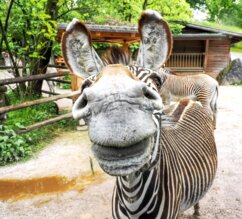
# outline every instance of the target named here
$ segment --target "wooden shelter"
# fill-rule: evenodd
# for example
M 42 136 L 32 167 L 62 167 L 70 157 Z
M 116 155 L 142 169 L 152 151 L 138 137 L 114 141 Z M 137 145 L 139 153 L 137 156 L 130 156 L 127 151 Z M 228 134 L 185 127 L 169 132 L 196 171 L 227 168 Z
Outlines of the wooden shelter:
M 230 48 L 232 44 L 242 40 L 242 33 L 226 31 L 205 26 L 187 23 L 181 34 L 174 35 L 174 40 L 173 51 L 165 66 L 179 74 L 207 73 L 215 78 L 222 69 L 230 63 Z M 139 42 L 140 38 L 136 27 L 120 26 L 99 25 L 95 25 L 87 25 L 91 33 L 93 42 L 119 43 L 123 44 L 126 48 L 131 44 L 135 42 Z M 61 40 L 61 37 L 67 26 L 67 24 L 58 24 L 58 39 Z

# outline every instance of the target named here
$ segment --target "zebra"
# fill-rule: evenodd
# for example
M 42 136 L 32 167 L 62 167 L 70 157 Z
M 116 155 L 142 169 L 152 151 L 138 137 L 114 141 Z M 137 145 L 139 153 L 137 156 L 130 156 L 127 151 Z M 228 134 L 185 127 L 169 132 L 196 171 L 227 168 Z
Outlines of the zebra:
M 217 103 L 219 87 L 218 82 L 210 76 L 206 74 L 198 74 L 194 75 L 178 76 L 170 73 L 167 69 L 163 68 L 159 68 L 158 72 L 161 76 L 160 83 L 163 85 L 159 87 L 159 92 L 162 98 L 163 104 L 166 106 L 170 106 L 172 100 L 175 100 L 177 97 L 182 98 L 189 98 L 200 102 L 203 107 L 209 112 L 213 119 L 214 128 L 216 128 Z M 150 75 L 154 73 L 154 71 L 138 66 L 128 66 L 129 69 L 136 74 L 136 75 L 140 80 L 145 82 L 149 80 Z
M 213 119 L 214 124 L 214 128 L 216 128 L 217 106 L 218 92 L 219 86 L 217 81 L 208 75 L 204 74 L 189 75 L 183 76 L 178 76 L 170 73 L 166 68 L 160 67 L 158 71 L 154 71 L 148 68 L 141 67 L 136 65 L 130 65 L 130 54 L 117 47 L 111 47 L 107 52 L 103 54 L 103 58 L 102 58 L 104 65 L 112 64 L 120 62 L 122 64 L 126 64 L 128 69 L 134 73 L 138 78 L 140 80 L 150 86 L 155 90 L 158 90 L 162 98 L 163 103 L 167 108 L 169 113 L 171 101 L 177 97 L 184 98 L 189 98 L 200 102 L 203 107 L 210 113 Z M 154 79 L 153 77 L 158 78 L 160 82 L 152 83 Z M 157 73 L 161 75 L 161 78 L 155 77 Z M 162 86 L 157 87 L 160 83 Z
M 159 74 L 150 74 L 150 79 L 145 82 L 140 80 L 135 74 L 122 64 L 113 64 L 105 66 L 92 47 L 90 33 L 84 24 L 75 19 L 68 25 L 62 39 L 62 51 L 65 62 L 71 71 L 75 74 L 86 78 L 81 88 L 82 93 L 73 106 L 73 118 L 78 119 L 85 118 L 88 124 L 89 137 L 92 143 L 92 151 L 102 169 L 107 173 L 117 177 L 112 200 L 112 215 L 114 219 L 137 218 L 164 218 L 169 219 L 177 218 L 179 213 L 195 205 L 195 215 L 199 215 L 199 201 L 206 193 L 210 187 L 215 176 L 217 165 L 217 156 L 212 119 L 206 110 L 199 104 L 190 100 L 183 100 L 170 116 L 170 125 L 164 127 L 163 122 L 167 123 L 167 117 L 162 114 L 163 105 L 158 89 L 161 78 Z M 141 48 L 138 56 L 143 60 L 136 62 L 143 67 L 157 68 L 169 56 L 168 46 L 170 42 L 167 25 L 160 15 L 156 11 L 146 10 L 141 16 L 139 27 L 141 34 Z M 163 58 L 152 57 L 153 53 L 145 54 L 148 48 L 155 53 L 160 52 Z M 147 42 L 145 37 L 150 36 L 151 41 Z M 148 86 L 149 82 L 153 85 Z
M 209 112 L 213 119 L 214 127 L 215 129 L 216 127 L 217 107 L 217 103 L 219 88 L 218 82 L 210 76 L 206 74 L 201 74 L 181 76 L 174 75 L 172 74 L 162 73 L 162 79 L 163 83 L 160 90 L 160 94 L 165 105 L 170 105 L 171 100 L 177 97 L 188 97 L 200 102 L 203 107 Z

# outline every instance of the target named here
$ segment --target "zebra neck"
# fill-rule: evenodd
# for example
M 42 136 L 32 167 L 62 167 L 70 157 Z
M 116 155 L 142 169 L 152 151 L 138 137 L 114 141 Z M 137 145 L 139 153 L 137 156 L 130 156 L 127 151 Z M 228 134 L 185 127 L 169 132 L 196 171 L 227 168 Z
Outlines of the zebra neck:
M 157 208 L 157 204 L 159 204 L 161 196 L 160 192 L 160 180 L 159 161 L 153 168 L 148 170 L 144 172 L 137 172 L 125 177 L 117 177 L 116 185 L 113 196 L 113 218 L 121 218 L 123 219 L 128 218 L 138 218 L 142 215 L 152 215 Z
M 159 205 L 161 199 L 160 188 L 160 182 L 161 178 L 160 175 L 164 172 L 160 170 L 161 166 L 160 165 L 160 134 L 158 130 L 158 132 L 155 137 L 156 140 L 154 144 L 153 151 L 150 162 L 146 168 L 146 170 L 142 170 L 138 171 L 126 176 L 117 177 L 116 184 L 114 191 L 113 198 L 113 218 L 138 218 L 142 215 L 150 215 L 155 214 L 155 211 L 157 211 L 157 202 Z M 159 125 L 157 125 L 158 129 L 159 130 Z

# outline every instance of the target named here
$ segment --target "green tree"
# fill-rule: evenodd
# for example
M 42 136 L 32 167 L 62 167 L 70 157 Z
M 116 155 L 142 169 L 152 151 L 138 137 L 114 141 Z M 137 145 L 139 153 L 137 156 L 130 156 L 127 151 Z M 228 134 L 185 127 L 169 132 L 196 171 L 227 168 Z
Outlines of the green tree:
M 229 12 L 234 8 L 236 1 L 237 0 L 215 0 L 217 1 L 211 0 L 207 0 L 205 1 L 206 5 L 206 9 L 207 8 L 209 12 L 211 22 L 212 21 L 220 21 L 225 14 Z
M 110 18 L 115 20 L 126 22 L 136 25 L 137 24 L 137 20 L 144 9 L 152 9 L 158 11 L 171 25 L 172 29 L 174 33 L 180 32 L 183 26 L 171 22 L 174 21 L 179 21 L 177 20 L 188 21 L 192 16 L 192 11 L 188 3 L 184 0 L 163 0 L 159 1 L 155 0 L 113 0 L 112 2 L 105 0 L 107 1 L 103 1 L 103 11 L 97 15 L 93 17 L 95 21 L 102 20 L 102 18 Z M 103 21 L 105 22 L 109 21 L 104 19 Z
M 163 0 L 159 1 L 153 0 L 90 0 L 86 1 L 80 0 L 6 0 L 0 0 L 0 24 L 2 24 L 0 41 L 2 38 L 4 50 L 8 49 L 10 53 L 23 61 L 23 76 L 28 75 L 44 74 L 51 55 L 52 48 L 59 48 L 55 38 L 57 31 L 57 22 L 66 23 L 70 21 L 75 17 L 82 20 L 90 22 L 110 24 L 116 24 L 125 23 L 135 25 L 137 24 L 137 20 L 142 10 L 147 8 L 157 10 L 170 24 L 175 33 L 181 31 L 182 26 L 171 22 L 181 20 L 185 21 L 191 18 L 192 12 L 188 3 L 184 0 Z M 42 81 L 38 81 L 20 85 L 18 91 L 23 96 L 40 95 L 41 91 Z M 15 68 L 15 77 L 20 76 L 19 72 Z
M 242 21 L 241 17 L 242 13 L 242 0 L 238 1 L 236 1 L 236 2 L 233 6 L 233 7 L 229 8 L 231 9 L 227 11 L 222 15 L 222 19 L 221 17 L 223 23 L 225 24 L 237 26 L 241 28 L 242 28 Z
M 10 19 L 4 22 L 4 27 L 6 26 L 9 28 L 2 28 L 2 39 L 6 35 L 4 42 L 5 48 L 23 62 L 23 75 L 33 75 L 45 73 L 50 57 L 52 44 L 55 40 L 57 29 L 56 19 L 58 10 L 57 5 L 58 0 L 20 0 L 12 1 L 13 3 L 10 11 L 8 5 L 8 1 L 2 0 L 0 8 L 2 8 L 6 10 L 0 14 L 2 22 L 6 16 L 7 12 L 10 12 Z M 26 87 L 25 85 L 19 86 L 18 93 L 22 96 L 40 95 L 41 89 L 42 81 L 37 81 L 35 82 L 29 82 Z M 18 72 L 14 72 L 16 77 L 20 75 Z M 7 48 L 11 46 L 11 51 Z M 16 62 L 12 58 L 13 63 Z
M 187 0 L 191 7 L 195 9 L 202 9 L 200 8 L 207 10 L 209 16 L 209 20 L 215 22 L 221 22 L 227 19 L 231 16 L 233 16 L 234 17 L 234 20 L 240 19 L 240 15 L 238 16 L 237 12 L 241 12 L 241 0 L 237 1 L 239 0 Z M 235 19 L 236 16 L 237 19 Z

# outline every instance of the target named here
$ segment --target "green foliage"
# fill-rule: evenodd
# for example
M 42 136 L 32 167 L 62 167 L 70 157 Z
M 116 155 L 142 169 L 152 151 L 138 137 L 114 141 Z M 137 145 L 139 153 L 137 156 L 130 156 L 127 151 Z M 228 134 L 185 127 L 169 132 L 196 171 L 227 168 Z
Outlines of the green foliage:
M 28 63 L 33 65 L 39 59 L 43 58 L 41 55 L 41 51 L 46 48 L 49 43 L 55 41 L 55 37 L 57 32 L 57 26 L 56 21 L 50 19 L 50 15 L 46 14 L 46 8 L 47 0 L 17 0 L 13 5 L 11 13 L 11 17 L 10 21 L 8 25 L 8 37 L 10 40 L 10 44 L 13 50 L 18 57 L 19 58 L 24 59 L 26 55 L 35 60 L 30 60 L 34 63 Z
M 102 12 L 103 1 L 99 0 L 90 0 L 86 1 L 78 0 L 75 1 L 71 0 L 59 0 L 58 3 L 59 10 L 58 17 L 58 21 L 61 22 L 70 22 L 73 18 L 74 17 L 81 20 L 93 20 L 91 19 Z
M 185 0 L 161 0 L 163 1 L 149 0 L 151 1 L 147 1 L 149 10 L 150 9 L 155 10 L 159 12 L 166 19 L 170 25 L 173 32 L 177 33 L 181 32 L 183 26 L 178 24 L 173 23 L 172 21 L 182 20 L 183 21 L 188 21 L 192 16 L 192 12 L 190 7 L 188 3 L 187 4 Z M 120 20 L 124 20 L 129 21 L 134 24 L 136 25 L 138 19 L 140 15 L 143 10 L 143 5 L 144 1 L 142 0 L 138 0 L 134 1 L 134 0 L 125 1 L 124 0 L 125 4 L 120 1 L 115 1 L 120 3 L 114 3 L 112 10 L 115 15 L 110 13 L 112 17 L 119 16 Z M 116 9 L 117 10 L 113 10 L 113 8 Z
M 23 69 L 22 74 L 16 71 L 15 73 L 16 77 L 39 74 L 43 72 L 49 59 L 51 47 L 55 39 L 57 32 L 57 23 L 54 15 L 55 11 L 54 4 L 55 0 L 18 0 L 14 1 L 10 12 L 10 18 L 7 24 L 7 42 L 4 39 L 3 48 L 8 49 L 7 44 L 9 45 L 11 52 L 16 58 L 22 60 Z M 20 97 L 29 96 L 33 95 L 34 91 L 40 93 L 40 86 L 36 86 L 37 82 L 28 82 L 24 84 L 18 84 L 18 89 L 15 90 Z M 2 9 L 0 16 L 1 21 L 5 26 L 5 18 L 8 11 L 8 7 L 9 1 L 2 0 L 0 3 L 0 9 Z
M 109 43 L 93 43 L 93 47 L 97 50 L 105 50 L 111 47 L 111 44 Z
M 206 8 L 208 9 L 211 22 L 212 21 L 219 21 L 225 14 L 230 15 L 233 10 L 234 6 L 236 2 L 236 0 L 215 0 L 217 1 L 211 0 L 205 0 Z
M 219 23 L 206 21 L 196 21 L 194 22 L 202 25 L 209 26 L 214 28 L 218 28 L 218 29 L 230 31 L 234 32 L 238 32 L 242 33 L 242 28 L 240 27 L 235 26 L 231 26 Z
M 130 45 L 129 46 L 129 50 L 131 53 L 132 54 L 136 52 L 139 48 L 139 43 L 134 43 Z
M 144 0 L 115 0 L 111 1 L 107 0 L 103 0 L 75 1 L 71 1 L 59 0 L 59 22 L 67 22 L 71 21 L 73 17 L 83 20 L 87 22 L 93 22 L 102 24 L 119 25 L 137 25 L 137 21 L 143 9 Z M 163 0 L 159 1 L 153 0 L 149 0 L 147 8 L 151 9 L 156 10 L 161 13 L 164 18 L 169 21 L 178 21 L 176 20 L 188 21 L 192 16 L 192 11 L 188 3 L 184 0 Z M 181 31 L 181 25 L 172 24 L 172 30 L 176 33 Z M 67 13 L 65 12 L 70 11 Z
M 54 43 L 53 41 L 52 50 L 52 54 L 57 57 L 61 56 L 62 55 L 61 48 L 61 44 L 60 43 L 55 41 Z
M 241 17 L 242 11 L 242 0 L 191 0 L 187 0 L 191 7 L 195 9 L 202 10 L 207 12 L 209 17 L 209 20 L 217 23 L 235 26 L 241 27 L 242 25 L 242 21 Z
M 59 83 L 59 87 L 63 89 L 71 89 L 71 84 L 63 83 Z M 71 81 L 70 75 L 66 75 L 63 79 L 64 80 Z
M 186 0 L 187 4 L 188 2 L 192 8 L 197 9 L 201 9 L 201 7 L 203 7 L 205 3 L 205 1 L 203 0 Z
M 15 124 L 20 124 L 23 126 L 28 126 L 33 124 L 44 120 L 56 115 L 56 114 L 58 110 L 56 104 L 52 102 L 48 102 L 50 103 L 45 103 L 43 104 L 25 108 L 19 110 L 13 111 L 8 113 L 8 119 L 6 122 L 7 125 L 13 129 L 15 129 L 20 128 Z M 8 96 L 9 99 L 11 104 L 14 105 L 24 102 L 33 100 L 37 99 L 35 97 L 29 98 L 25 98 L 24 100 L 20 100 L 14 93 L 9 93 Z
M 230 51 L 233 52 L 238 52 L 242 53 L 242 42 L 240 42 L 235 44 L 234 44 Z
M 232 84 L 232 85 L 241 86 L 242 86 L 242 81 L 237 81 L 233 83 Z
M 223 23 L 227 25 L 231 25 L 236 26 L 241 28 L 242 26 L 242 21 L 241 17 L 242 11 L 242 0 L 238 1 L 234 1 L 236 2 L 234 3 L 230 10 L 225 11 L 223 14 L 221 19 Z
M 30 143 L 31 139 L 29 137 L 27 140 L 21 136 L 17 135 L 16 134 L 13 130 L 4 125 L 0 125 L 0 165 L 6 165 L 4 164 L 10 163 L 21 160 L 32 155 L 32 150 L 29 144 L 28 145 L 28 140 Z
M 77 124 L 77 122 L 73 120 L 64 120 L 57 123 L 34 130 L 25 134 L 20 135 L 16 135 L 13 130 L 17 130 L 22 129 L 37 122 L 40 122 L 46 119 L 56 116 L 57 112 L 57 108 L 56 104 L 52 103 L 47 103 L 39 105 L 30 107 L 15 111 L 9 112 L 8 117 L 4 124 L 5 132 L 1 135 L 5 136 L 8 134 L 10 137 L 5 141 L 12 141 L 12 145 L 15 142 L 19 142 L 20 146 L 26 148 L 26 153 L 22 153 L 18 160 L 25 159 L 38 152 L 48 143 L 55 137 L 60 133 L 66 130 L 74 130 Z M 23 102 L 24 101 L 34 100 L 29 98 L 23 100 L 19 100 L 14 93 L 9 93 L 8 97 L 13 105 Z M 13 159 L 3 158 L 6 159 L 5 163 L 0 164 L 1 165 L 17 161 L 17 159 Z M 7 149 L 4 145 L 5 150 L 12 150 L 10 146 L 7 146 Z M 4 154 L 6 155 L 5 151 Z M 20 139 L 20 141 L 17 140 Z

